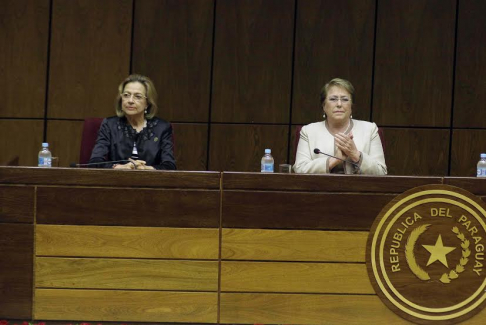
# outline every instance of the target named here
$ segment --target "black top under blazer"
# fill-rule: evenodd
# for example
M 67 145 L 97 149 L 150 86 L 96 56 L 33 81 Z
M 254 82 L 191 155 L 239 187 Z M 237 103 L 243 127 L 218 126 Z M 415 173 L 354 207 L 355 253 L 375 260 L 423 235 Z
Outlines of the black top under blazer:
M 104 119 L 100 127 L 97 139 L 90 158 L 89 163 L 94 163 L 108 161 L 128 160 L 132 154 L 133 146 L 136 141 L 139 159 L 145 161 L 148 166 L 152 166 L 156 169 L 163 170 L 176 170 L 176 165 L 173 153 L 173 142 L 172 127 L 170 123 L 157 117 L 147 120 L 147 125 L 143 130 L 137 133 L 135 129 L 130 125 L 125 117 L 120 118 L 115 116 Z M 99 167 L 112 168 L 113 164 L 100 164 L 92 167 Z

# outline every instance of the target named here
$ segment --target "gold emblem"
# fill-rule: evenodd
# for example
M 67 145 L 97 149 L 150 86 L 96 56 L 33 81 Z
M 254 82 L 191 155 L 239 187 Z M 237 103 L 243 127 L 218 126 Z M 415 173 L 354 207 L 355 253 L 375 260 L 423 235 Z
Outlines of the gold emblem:
M 486 206 L 479 198 L 468 192 L 453 186 L 441 185 L 429 185 L 415 188 L 400 195 L 390 202 L 380 213 L 373 225 L 368 239 L 367 252 L 367 265 L 370 278 L 376 292 L 387 306 L 402 317 L 421 324 L 439 322 L 451 324 L 471 317 L 484 307 L 486 298 L 486 270 L 484 270 L 484 255 L 486 236 Z

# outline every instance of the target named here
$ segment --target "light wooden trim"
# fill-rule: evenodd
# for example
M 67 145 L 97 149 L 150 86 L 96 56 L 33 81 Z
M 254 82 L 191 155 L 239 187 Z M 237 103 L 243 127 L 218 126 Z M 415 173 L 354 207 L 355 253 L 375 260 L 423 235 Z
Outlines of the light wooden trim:
M 321 263 L 296 263 L 274 262 L 233 262 L 223 261 L 221 271 L 221 292 L 264 292 L 271 293 L 275 292 L 284 293 L 334 293 L 357 294 L 374 294 L 375 292 L 370 282 L 367 272 L 365 264 Z
M 48 288 L 121 289 L 160 290 L 198 291 L 217 291 L 218 285 L 218 261 L 210 261 L 169 260 L 123 259 L 62 258 L 36 257 L 36 268 L 35 287 Z
M 365 251 L 368 232 L 293 230 L 273 230 L 251 229 L 229 229 L 227 228 L 222 230 L 222 258 L 236 260 L 264 260 L 287 261 L 323 261 L 346 262 L 365 262 Z
M 76 226 L 58 225 L 36 225 L 36 255 L 42 256 L 91 257 L 153 258 L 207 259 L 218 259 L 219 240 L 218 235 L 219 229 L 193 228 L 161 228 L 139 227 Z
M 217 319 L 217 293 L 187 292 L 128 291 L 108 290 L 80 290 L 58 289 L 35 289 L 35 306 L 34 319 L 51 320 L 115 321 L 132 322 L 188 322 L 215 323 Z
M 306 294 L 256 294 L 234 293 L 221 293 L 221 300 L 220 319 L 221 323 L 240 323 L 252 324 L 256 323 L 269 324 L 345 324 L 349 325 L 376 324 L 411 324 L 396 315 L 385 306 L 376 295 L 328 295 Z

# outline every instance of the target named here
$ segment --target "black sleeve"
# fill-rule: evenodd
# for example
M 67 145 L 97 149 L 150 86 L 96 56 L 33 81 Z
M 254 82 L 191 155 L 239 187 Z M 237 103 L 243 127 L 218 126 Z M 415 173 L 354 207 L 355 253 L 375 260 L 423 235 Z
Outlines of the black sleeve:
M 162 133 L 160 141 L 160 156 L 157 160 L 157 164 L 153 165 L 154 168 L 160 170 L 176 170 L 176 164 L 173 152 L 173 133 L 172 126 L 169 124 L 165 131 Z
M 102 123 L 98 132 L 98 136 L 90 158 L 89 163 L 94 163 L 107 161 L 107 156 L 108 156 L 111 144 L 111 135 L 107 119 L 104 119 Z M 97 165 L 93 165 L 88 167 L 95 168 L 112 168 L 112 164 L 101 164 Z

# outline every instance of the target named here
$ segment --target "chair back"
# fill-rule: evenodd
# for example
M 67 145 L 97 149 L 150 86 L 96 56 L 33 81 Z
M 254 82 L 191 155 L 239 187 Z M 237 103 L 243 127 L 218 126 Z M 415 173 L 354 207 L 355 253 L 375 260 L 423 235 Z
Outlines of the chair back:
M 104 118 L 87 118 L 84 120 L 83 129 L 81 142 L 79 164 L 87 164 L 91 156 L 92 151 L 95 145 L 98 134 L 99 129 Z

